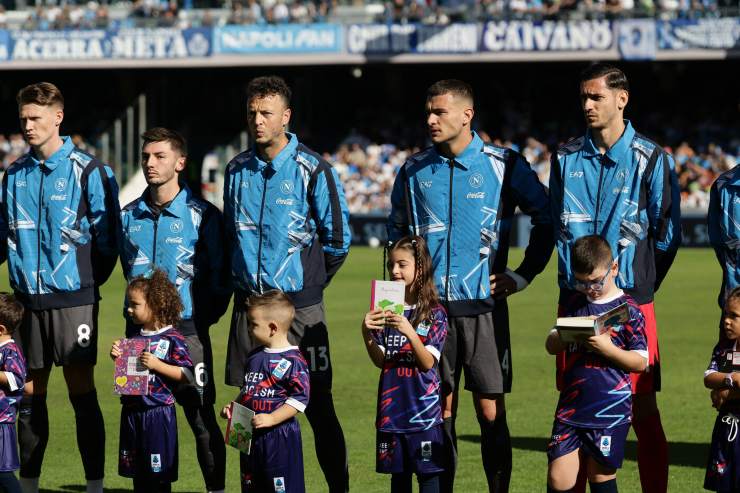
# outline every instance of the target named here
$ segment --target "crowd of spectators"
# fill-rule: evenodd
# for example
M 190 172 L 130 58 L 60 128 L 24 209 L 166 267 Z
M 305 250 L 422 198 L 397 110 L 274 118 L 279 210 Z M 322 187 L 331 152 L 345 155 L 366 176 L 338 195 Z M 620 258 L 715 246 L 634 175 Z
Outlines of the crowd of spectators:
M 409 156 L 419 150 L 418 148 L 400 148 L 390 144 L 370 144 L 363 146 L 357 143 L 341 145 L 334 154 L 325 153 L 324 157 L 335 167 L 345 188 L 348 204 L 352 214 L 386 213 L 390 208 L 390 193 L 398 169 Z M 723 149 L 719 144 L 694 145 L 684 142 L 674 148 L 666 147 L 666 151 L 672 153 L 675 159 L 681 194 L 682 208 L 705 210 L 708 205 L 710 186 L 719 174 L 734 167 L 740 158 L 740 138 L 729 143 L 728 149 Z M 522 153 L 543 184 L 548 185 L 550 170 L 551 148 L 532 137 L 526 137 L 522 145 L 509 140 L 489 137 L 485 132 L 478 132 L 483 140 L 498 145 L 512 148 Z
M 360 10 L 371 5 L 377 8 L 367 8 L 366 21 L 446 25 L 452 22 L 469 22 L 506 19 L 590 18 L 642 16 L 683 17 L 715 17 L 725 10 L 735 16 L 738 12 L 738 0 L 388 0 L 373 2 L 350 0 L 139 0 L 112 2 L 91 0 L 86 3 L 68 2 L 64 0 L 36 0 L 28 3 L 18 3 L 17 9 L 27 11 L 27 16 L 22 23 L 10 27 L 4 5 L 0 2 L 0 28 L 13 27 L 42 30 L 61 29 L 86 29 L 112 27 L 177 27 L 218 26 L 226 24 L 278 24 L 291 23 L 342 22 L 339 6 L 352 6 Z

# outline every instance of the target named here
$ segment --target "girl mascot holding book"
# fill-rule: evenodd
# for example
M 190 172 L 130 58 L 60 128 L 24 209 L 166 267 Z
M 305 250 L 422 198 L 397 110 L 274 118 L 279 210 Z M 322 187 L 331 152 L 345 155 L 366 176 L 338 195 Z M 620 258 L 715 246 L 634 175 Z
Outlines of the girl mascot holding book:
M 149 370 L 148 386 L 142 395 L 122 395 L 119 455 L 119 472 L 121 476 L 133 478 L 133 488 L 136 493 L 171 492 L 171 483 L 178 478 L 178 450 L 175 402 L 173 391 L 178 383 L 193 380 L 192 363 L 185 340 L 175 327 L 179 321 L 182 305 L 176 287 L 169 280 L 166 273 L 160 270 L 155 270 L 150 273 L 132 280 L 127 289 L 128 313 L 134 323 L 142 326 L 140 333 L 132 339 L 145 341 L 137 363 Z M 121 340 L 113 342 L 110 354 L 113 359 L 124 357 Z
M 447 314 L 440 304 L 434 283 L 432 261 L 423 238 L 415 235 L 400 239 L 390 247 L 387 267 L 393 281 L 402 282 L 405 286 L 405 305 L 402 315 L 391 310 L 373 307 L 365 316 L 362 326 L 362 337 L 370 359 L 381 371 L 378 392 L 376 469 L 378 473 L 391 474 L 391 493 L 412 492 L 412 473 L 416 473 L 421 493 L 435 493 L 439 491 L 439 475 L 445 469 L 444 458 L 449 455 L 444 451 L 438 365 L 447 331 Z

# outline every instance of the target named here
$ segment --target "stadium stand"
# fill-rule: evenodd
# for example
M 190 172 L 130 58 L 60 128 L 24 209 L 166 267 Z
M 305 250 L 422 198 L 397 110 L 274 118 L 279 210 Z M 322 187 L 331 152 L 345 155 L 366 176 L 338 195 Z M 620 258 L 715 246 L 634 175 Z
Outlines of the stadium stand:
M 390 0 L 383 2 L 308 0 L 227 0 L 220 2 L 213 0 L 136 0 L 132 2 L 99 3 L 93 0 L 78 4 L 54 0 L 32 4 L 22 0 L 0 2 L 0 29 L 42 30 L 150 27 L 211 27 L 227 25 L 272 25 L 294 23 L 299 24 L 333 22 L 341 23 L 356 22 L 417 23 L 433 25 L 447 25 L 454 22 L 480 22 L 505 19 L 538 20 L 547 19 L 610 19 L 653 16 L 663 19 L 682 19 L 715 18 L 736 15 L 740 10 L 737 1 L 727 0 L 431 0 Z

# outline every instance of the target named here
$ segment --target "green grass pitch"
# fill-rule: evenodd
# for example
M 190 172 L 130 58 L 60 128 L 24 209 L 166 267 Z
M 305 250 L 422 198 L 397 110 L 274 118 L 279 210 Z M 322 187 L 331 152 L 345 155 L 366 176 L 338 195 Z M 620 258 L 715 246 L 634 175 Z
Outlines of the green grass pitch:
M 682 249 L 657 298 L 656 306 L 663 366 L 663 389 L 658 398 L 670 447 L 670 491 L 675 492 L 696 492 L 701 490 L 707 451 L 715 414 L 701 380 L 716 338 L 719 315 L 716 300 L 721 274 L 712 251 Z M 366 356 L 360 338 L 360 322 L 369 302 L 369 280 L 381 277 L 382 251 L 366 248 L 355 248 L 325 294 L 331 342 L 335 402 L 348 444 L 352 491 L 362 493 L 389 491 L 389 477 L 374 473 L 374 414 L 378 373 Z M 544 339 L 554 320 L 556 298 L 555 257 L 547 269 L 527 290 L 510 298 L 514 387 L 506 402 L 514 450 L 511 492 L 543 491 L 547 464 L 544 448 L 550 432 L 557 393 L 554 388 L 554 361 L 544 350 Z M 112 390 L 112 362 L 107 356 L 111 341 L 122 334 L 124 326 L 121 315 L 124 282 L 119 270 L 103 288 L 100 315 L 99 359 L 96 374 L 99 397 L 106 420 L 107 440 L 106 463 L 106 491 L 130 491 L 130 481 L 117 475 L 117 452 L 120 405 Z M 84 492 L 84 475 L 76 447 L 74 421 L 60 369 L 53 372 L 49 392 L 50 437 L 41 480 L 43 492 Z M 469 393 L 461 394 L 458 424 L 460 462 L 457 476 L 456 491 L 486 491 L 486 483 L 480 460 L 478 430 Z M 180 479 L 174 486 L 173 492 L 204 492 L 191 433 L 179 409 Z M 223 385 L 224 362 L 229 316 L 211 329 L 214 350 L 215 376 L 218 385 L 217 406 L 222 406 L 237 394 L 237 389 Z M 301 417 L 307 490 L 312 493 L 327 491 L 313 451 L 313 435 L 305 419 Z M 618 476 L 621 492 L 639 492 L 634 435 L 630 435 L 626 462 Z M 228 448 L 227 491 L 238 492 L 238 452 Z M 517 266 L 522 250 L 512 250 L 510 265 Z M 6 267 L 0 274 L 0 288 L 8 290 Z

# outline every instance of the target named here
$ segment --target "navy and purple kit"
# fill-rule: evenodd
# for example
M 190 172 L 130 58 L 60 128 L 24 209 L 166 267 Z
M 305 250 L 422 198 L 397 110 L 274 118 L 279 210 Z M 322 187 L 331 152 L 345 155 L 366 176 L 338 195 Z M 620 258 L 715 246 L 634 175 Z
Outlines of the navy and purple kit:
M 7 379 L 7 384 L 0 387 L 0 472 L 8 472 L 17 470 L 20 466 L 18 457 L 15 425 L 19 405 L 23 392 L 26 375 L 26 365 L 24 357 L 13 339 L 0 343 L 0 371 L 4 373 Z
M 565 352 L 565 364 L 563 376 L 563 385 L 557 407 L 551 439 L 548 445 L 548 457 L 550 461 L 580 448 L 604 466 L 615 469 L 621 467 L 624 454 L 624 446 L 631 421 L 631 381 L 629 373 L 617 367 L 607 359 L 597 353 L 587 350 L 584 344 L 570 344 Z M 598 316 L 627 302 L 629 311 L 629 322 L 611 329 L 611 341 L 617 347 L 626 351 L 636 351 L 647 359 L 648 353 L 644 316 L 635 301 L 620 290 L 617 295 L 605 300 L 591 301 L 583 294 L 575 294 L 566 303 L 564 316 Z
M 706 469 L 704 488 L 708 490 L 724 492 L 731 492 L 740 490 L 740 439 L 738 439 L 738 428 L 740 424 L 740 401 L 732 400 L 724 403 L 719 410 L 713 429 L 709 456 Z M 733 356 L 737 351 L 736 341 L 723 339 L 714 348 L 708 369 L 704 372 L 706 376 L 715 372 L 730 373 L 734 371 Z
M 153 371 L 149 371 L 149 395 L 141 396 L 126 395 L 121 397 L 122 405 L 119 450 L 119 472 L 121 476 L 139 479 L 149 479 L 160 482 L 173 482 L 177 480 L 178 472 L 177 431 L 174 394 L 175 384 Z M 150 352 L 165 363 L 183 368 L 187 379 L 192 380 L 192 363 L 184 337 L 170 325 L 156 331 L 142 331 L 135 339 L 144 338 L 148 341 Z
M 310 383 L 308 366 L 297 345 L 284 348 L 272 348 L 260 347 L 251 352 L 247 362 L 247 369 L 244 379 L 244 384 L 236 401 L 252 410 L 257 414 L 271 413 L 284 405 L 288 405 L 303 413 L 309 401 Z M 240 454 L 242 491 L 251 492 L 272 491 L 290 493 L 305 493 L 301 435 L 298 423 L 295 417 L 270 428 L 253 430 L 253 434 L 250 455 Z
M 434 366 L 426 371 L 420 371 L 410 343 L 407 338 L 396 329 L 389 327 L 371 332 L 374 341 L 385 354 L 385 358 L 379 381 L 376 425 L 377 429 L 377 451 L 376 470 L 380 473 L 416 472 L 422 474 L 429 474 L 444 471 L 443 436 L 441 428 L 442 419 L 438 365 L 447 332 L 447 319 L 445 310 L 439 306 L 432 309 L 430 318 L 417 325 L 416 332 L 427 350 L 432 354 L 435 360 Z M 413 308 L 407 308 L 403 315 L 408 319 L 413 318 Z

